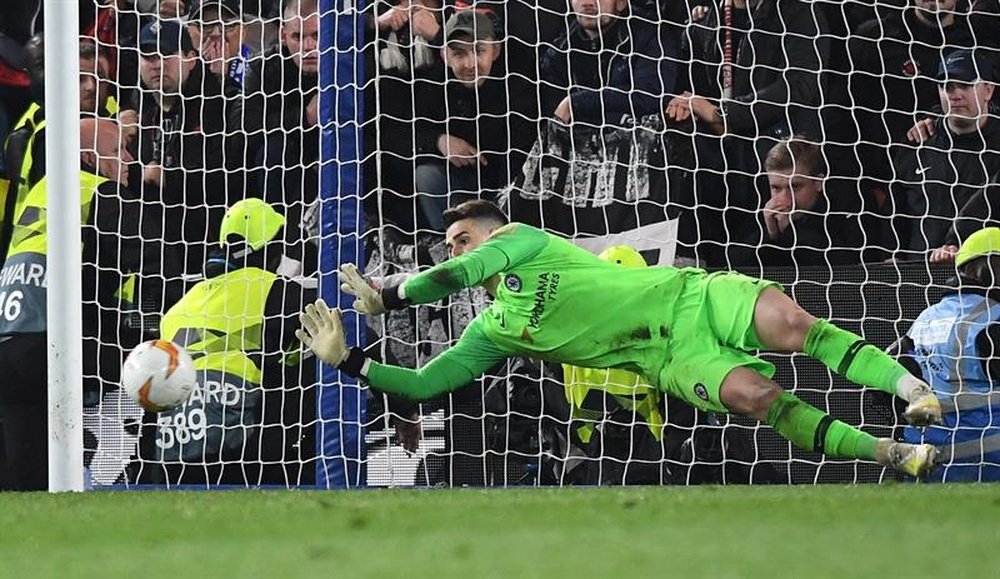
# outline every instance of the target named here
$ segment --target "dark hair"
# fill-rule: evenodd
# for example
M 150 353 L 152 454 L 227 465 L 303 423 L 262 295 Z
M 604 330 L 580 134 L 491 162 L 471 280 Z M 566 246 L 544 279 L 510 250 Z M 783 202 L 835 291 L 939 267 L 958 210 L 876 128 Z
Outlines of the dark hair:
M 821 149 L 818 145 L 810 142 L 802 135 L 796 135 L 780 141 L 769 150 L 765 159 L 764 167 L 766 172 L 781 171 L 792 171 L 797 165 L 807 176 L 818 177 L 826 174 L 826 168 Z
M 449 227 L 456 222 L 465 219 L 474 219 L 484 221 L 488 221 L 499 226 L 507 224 L 508 220 L 507 216 L 494 204 L 485 200 L 472 200 L 460 204 L 443 212 L 442 217 L 445 228 Z

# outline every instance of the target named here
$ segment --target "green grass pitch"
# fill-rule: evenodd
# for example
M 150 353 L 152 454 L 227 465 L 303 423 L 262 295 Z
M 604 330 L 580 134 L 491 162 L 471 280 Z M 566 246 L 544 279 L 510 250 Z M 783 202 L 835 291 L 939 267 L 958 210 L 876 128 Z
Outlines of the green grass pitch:
M 456 490 L 120 492 L 0 494 L 0 576 L 14 578 L 54 577 L 163 578 L 178 579 L 244 577 L 376 577 L 380 578 L 443 577 L 542 577 L 548 579 L 602 577 L 995 577 L 1000 575 L 1000 485 L 941 486 L 888 484 L 879 486 L 668 487 Z

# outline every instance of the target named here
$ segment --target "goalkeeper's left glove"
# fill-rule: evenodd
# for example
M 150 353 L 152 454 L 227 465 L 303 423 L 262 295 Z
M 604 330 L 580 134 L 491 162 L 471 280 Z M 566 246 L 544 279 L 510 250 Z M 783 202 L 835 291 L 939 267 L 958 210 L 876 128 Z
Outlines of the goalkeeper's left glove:
M 342 291 L 357 298 L 353 305 L 354 309 L 361 313 L 368 315 L 380 315 L 387 311 L 380 292 L 372 287 L 369 283 L 358 271 L 356 265 L 348 263 L 339 270 Z
M 296 330 L 295 335 L 304 345 L 312 350 L 318 358 L 354 377 L 361 377 L 367 358 L 359 347 L 348 349 L 339 310 L 329 308 L 323 299 L 319 299 L 313 304 L 307 305 L 300 318 L 303 328 Z

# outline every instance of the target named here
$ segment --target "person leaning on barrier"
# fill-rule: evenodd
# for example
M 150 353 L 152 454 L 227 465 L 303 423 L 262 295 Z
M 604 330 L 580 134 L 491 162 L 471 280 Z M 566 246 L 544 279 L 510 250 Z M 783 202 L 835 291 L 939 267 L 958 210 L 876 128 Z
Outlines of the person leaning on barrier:
M 0 487 L 16 490 L 44 490 L 47 486 L 47 293 L 46 278 L 47 256 L 47 178 L 42 178 L 16 207 L 10 250 L 0 275 L 0 368 L 4 378 L 0 383 L 0 421 L 3 431 L 5 458 L 0 468 Z M 138 270 L 141 250 L 138 232 L 140 205 L 138 197 L 129 192 L 128 164 L 133 160 L 123 144 L 125 139 L 117 124 L 111 120 L 85 119 L 80 122 L 82 158 L 79 180 L 83 224 L 83 356 L 84 388 L 93 388 L 95 379 L 105 383 L 118 383 L 122 354 L 118 344 L 117 290 L 122 286 L 123 275 Z M 68 307 L 65 315 L 75 315 Z
M 768 152 L 764 160 L 768 189 L 766 200 L 753 220 L 736 229 L 725 251 L 729 267 L 761 266 L 766 267 L 826 266 L 885 260 L 885 252 L 878 250 L 883 224 L 868 207 L 855 181 L 830 176 L 821 146 L 800 135 L 780 140 Z
M 909 330 L 891 350 L 907 356 L 903 360 L 915 375 L 920 376 L 933 388 L 942 405 L 944 424 L 923 429 L 908 427 L 904 433 L 905 441 L 912 443 L 930 443 L 939 447 L 943 459 L 925 480 L 936 481 L 1000 481 L 1000 390 L 995 387 L 1000 384 L 1000 228 L 990 227 L 972 234 L 962 245 L 955 258 L 957 276 L 950 281 L 951 287 L 940 301 L 922 312 Z
M 162 316 L 160 336 L 184 347 L 193 356 L 200 383 L 190 399 L 178 409 L 158 414 L 155 460 L 168 464 L 160 474 L 173 483 L 298 483 L 308 460 L 299 453 L 312 453 L 302 407 L 310 402 L 304 388 L 312 384 L 311 378 L 301 380 L 299 348 L 294 335 L 301 306 L 314 300 L 316 292 L 275 273 L 282 259 L 281 233 L 286 219 L 263 201 L 253 198 L 235 203 L 225 214 L 219 234 L 226 256 L 208 260 L 205 279 L 195 285 Z

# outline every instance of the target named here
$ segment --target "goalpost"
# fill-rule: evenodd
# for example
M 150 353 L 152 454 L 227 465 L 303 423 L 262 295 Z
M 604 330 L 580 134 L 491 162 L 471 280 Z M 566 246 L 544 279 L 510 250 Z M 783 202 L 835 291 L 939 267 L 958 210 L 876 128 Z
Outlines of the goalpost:
M 81 264 L 79 226 L 81 219 L 79 176 L 80 139 L 78 115 L 79 89 L 78 43 L 79 3 L 73 0 L 44 0 L 44 11 L 47 30 L 45 43 L 47 124 L 46 164 L 49 190 L 60 195 L 49 194 L 48 200 L 59 199 L 48 207 L 49 224 L 47 273 L 48 297 L 47 301 L 49 366 L 49 489 L 53 492 L 84 490 L 82 375 Z
M 85 402 L 81 399 L 81 318 L 66 305 L 80 303 L 79 205 L 65 196 L 50 208 L 49 292 L 50 380 L 50 489 L 131 488 L 489 486 L 643 484 L 881 482 L 895 476 L 876 465 L 833 459 L 795 449 L 766 426 L 749 420 L 697 412 L 680 402 L 646 393 L 632 397 L 597 384 L 566 385 L 563 367 L 514 358 L 461 390 L 418 405 L 385 396 L 308 357 L 301 359 L 300 380 L 262 386 L 263 405 L 249 422 L 223 428 L 243 435 L 244 448 L 216 456 L 166 460 L 158 443 L 168 429 L 172 446 L 208 436 L 216 426 L 189 422 L 182 411 L 145 414 L 111 383 Z M 357 263 L 375 282 L 394 281 L 448 259 L 448 249 L 424 214 L 414 182 L 428 151 L 416 151 L 417 126 L 437 113 L 414 105 L 425 92 L 458 90 L 438 76 L 410 78 L 404 69 L 436 63 L 441 49 L 393 24 L 380 33 L 364 0 L 316 0 L 319 14 L 318 158 L 301 157 L 285 166 L 248 147 L 225 161 L 226 174 L 278 172 L 283 186 L 304 187 L 312 170 L 319 176 L 315 202 L 270 199 L 280 213 L 309 213 L 314 222 L 288 223 L 318 248 L 318 273 L 296 281 L 318 286 L 318 295 L 343 310 L 349 344 L 366 345 L 373 356 L 408 367 L 420 367 L 457 340 L 471 319 L 485 309 L 489 298 L 480 290 L 464 291 L 443 302 L 390 313 L 383 319 L 366 319 L 351 309 L 353 299 L 340 292 L 336 271 L 344 263 Z M 660 113 L 569 125 L 542 119 L 528 145 L 509 154 L 518 160 L 519 177 L 494 196 L 504 207 L 597 253 L 618 242 L 635 246 L 650 265 L 704 265 L 691 256 L 718 239 L 685 240 L 685 215 L 697 222 L 723 209 L 700 197 L 682 198 L 683 183 L 705 173 L 727 187 L 730 171 L 692 153 L 693 167 L 675 158 L 677 144 L 693 146 L 694 133 L 665 123 Z M 905 332 L 920 311 L 939 298 L 953 269 L 915 262 L 751 268 L 750 273 L 778 281 L 806 309 L 884 348 Z M 49 184 L 55 191 L 78 192 L 76 166 L 64 160 L 78 158 L 77 104 L 77 3 L 71 0 L 46 0 L 47 62 L 46 70 Z M 855 387 L 803 355 L 767 355 L 777 368 L 775 380 L 805 401 L 877 436 L 898 437 L 904 425 L 889 396 Z M 504 80 L 528 82 L 536 99 L 553 81 L 523 59 L 554 41 L 542 34 L 566 32 L 571 17 L 563 0 L 481 3 L 507 20 L 509 31 L 499 63 L 518 70 Z M 170 283 L 187 287 L 203 278 L 202 271 L 186 271 L 183 276 L 148 274 L 158 285 L 118 316 L 133 340 L 156 338 Z M 287 15 L 271 13 L 249 16 L 242 33 L 279 36 Z M 724 39 L 724 90 L 732 91 L 734 47 L 731 29 Z M 284 156 L 296 127 L 260 129 Z M 264 196 L 250 176 L 240 196 Z M 819 145 L 851 149 L 865 143 L 828 140 Z M 222 392 L 200 384 L 197 399 L 204 401 Z M 767 178 L 762 167 L 741 176 L 750 181 Z M 129 16 L 149 22 L 154 16 L 123 7 Z M 651 24 L 678 18 L 658 11 Z M 416 3 L 438 16 L 437 2 Z M 732 25 L 732 6 L 726 1 L 725 22 Z M 200 133 L 202 126 L 170 130 Z M 247 63 L 259 56 L 247 47 Z M 679 67 L 693 64 L 671 55 Z M 410 143 L 409 153 L 392 145 Z M 282 353 L 298 357 L 295 346 Z M 136 343 L 122 343 L 124 354 Z

